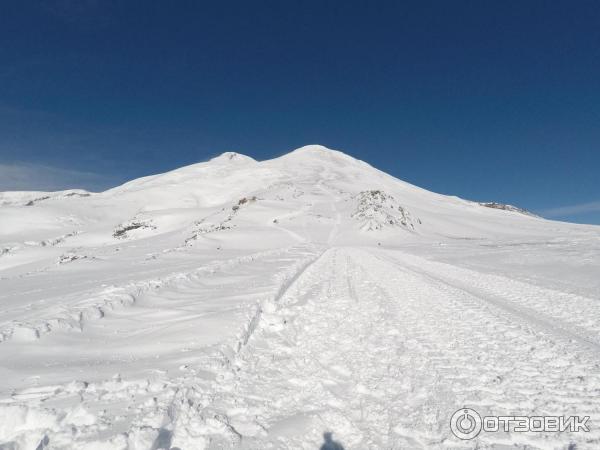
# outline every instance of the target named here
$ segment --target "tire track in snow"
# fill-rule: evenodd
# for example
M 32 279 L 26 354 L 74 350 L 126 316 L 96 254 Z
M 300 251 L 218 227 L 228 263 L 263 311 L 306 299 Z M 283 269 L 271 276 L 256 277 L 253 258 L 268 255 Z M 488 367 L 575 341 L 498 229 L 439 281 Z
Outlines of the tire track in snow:
M 215 403 L 221 411 L 240 409 L 244 414 L 230 417 L 231 422 L 245 438 L 240 441 L 223 440 L 213 448 L 315 448 L 322 430 L 333 427 L 351 448 L 391 448 L 398 439 L 391 430 L 398 424 L 395 419 L 399 414 L 387 400 L 409 389 L 394 360 L 399 331 L 398 326 L 390 317 L 399 318 L 403 314 L 378 285 L 377 278 L 369 276 L 353 254 L 346 250 L 333 249 L 299 279 L 294 287 L 282 299 L 283 308 L 265 318 L 264 325 L 240 357 L 239 368 Z M 314 443 L 301 432 L 282 441 L 269 437 L 269 433 L 276 434 L 289 422 L 308 427 Z M 415 448 L 424 448 L 428 444 L 439 442 L 439 438 L 425 435 L 416 438 L 404 437 L 402 441 Z M 433 406 L 428 403 L 422 406 L 428 413 Z M 247 423 L 247 418 L 254 414 L 256 418 Z
M 444 379 L 456 380 L 461 382 L 446 381 L 461 401 L 456 407 L 471 403 L 479 412 L 509 415 L 590 415 L 592 424 L 600 419 L 600 406 L 593 400 L 600 392 L 600 368 L 596 357 L 563 339 L 556 340 L 556 334 L 540 333 L 535 322 L 531 325 L 526 319 L 518 320 L 514 314 L 498 313 L 473 295 L 421 274 L 398 264 L 397 260 L 381 259 L 382 251 L 370 250 L 384 266 L 370 263 L 369 268 L 386 280 L 381 286 L 399 300 L 419 299 L 415 307 L 422 314 L 413 320 L 416 327 L 422 327 L 429 322 L 430 334 L 435 330 L 441 337 L 434 340 L 436 347 L 449 346 L 438 356 L 428 356 L 430 369 L 436 366 L 435 361 L 442 360 L 443 364 L 436 369 Z M 544 433 L 515 433 L 511 435 L 494 434 L 482 435 L 475 444 L 480 448 L 495 448 L 503 445 L 530 446 L 534 448 L 564 448 L 576 442 L 579 449 L 596 448 L 600 442 L 600 435 L 593 425 L 591 433 Z M 407 431 L 412 434 L 415 428 L 407 427 Z M 369 261 L 366 254 L 360 262 Z
M 600 301 L 535 286 L 519 281 L 511 280 L 499 276 L 484 274 L 468 269 L 464 269 L 444 263 L 439 263 L 404 254 L 400 260 L 390 256 L 383 256 L 383 252 L 378 252 L 379 256 L 417 274 L 442 289 L 454 289 L 465 293 L 490 307 L 510 315 L 524 326 L 546 332 L 566 342 L 573 341 L 588 349 L 593 356 L 600 357 L 600 339 L 593 337 L 599 335 Z M 572 316 L 566 315 L 563 309 L 566 305 Z M 588 329 L 586 323 L 593 328 Z M 537 302 L 530 302 L 533 298 Z M 588 316 L 582 317 L 582 313 Z

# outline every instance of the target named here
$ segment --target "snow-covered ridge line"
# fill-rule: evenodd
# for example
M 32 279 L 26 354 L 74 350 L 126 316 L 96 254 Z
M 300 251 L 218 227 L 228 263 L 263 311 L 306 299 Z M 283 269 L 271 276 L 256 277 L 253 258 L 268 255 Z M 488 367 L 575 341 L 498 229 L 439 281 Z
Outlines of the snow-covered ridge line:
M 489 208 L 508 211 L 520 213 L 529 216 L 539 218 L 541 217 L 527 210 L 513 205 L 500 203 L 496 202 L 479 202 L 479 205 Z
M 62 199 L 88 197 L 92 196 L 93 193 L 80 189 L 68 189 L 70 190 L 56 191 L 8 191 L 0 192 L 0 207 L 5 206 L 33 206 L 37 203 L 42 201 L 54 199 Z

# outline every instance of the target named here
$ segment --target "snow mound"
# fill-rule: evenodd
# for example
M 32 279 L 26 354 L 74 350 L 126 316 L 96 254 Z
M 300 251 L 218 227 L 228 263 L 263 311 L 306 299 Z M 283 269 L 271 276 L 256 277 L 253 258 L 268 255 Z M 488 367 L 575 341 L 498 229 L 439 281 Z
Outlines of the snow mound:
M 415 230 L 415 226 L 411 215 L 405 208 L 398 204 L 394 197 L 380 190 L 363 191 L 354 197 L 357 203 L 355 211 L 350 216 L 359 222 L 359 228 L 364 231 L 382 230 L 385 227 L 401 227 L 410 230 Z

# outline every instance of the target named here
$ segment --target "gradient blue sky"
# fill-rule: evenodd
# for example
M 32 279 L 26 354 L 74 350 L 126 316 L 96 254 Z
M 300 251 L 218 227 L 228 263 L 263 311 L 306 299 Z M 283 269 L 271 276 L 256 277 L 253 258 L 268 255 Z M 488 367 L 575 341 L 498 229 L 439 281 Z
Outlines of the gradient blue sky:
M 431 190 L 475 200 L 507 202 L 560 219 L 600 224 L 600 4 L 596 1 L 314 1 L 160 1 L 27 0 L 3 3 L 0 15 L 0 190 L 82 187 L 97 191 L 137 177 L 200 161 L 225 151 L 236 151 L 261 159 L 273 157 L 305 144 L 316 143 L 340 149 L 402 179 Z

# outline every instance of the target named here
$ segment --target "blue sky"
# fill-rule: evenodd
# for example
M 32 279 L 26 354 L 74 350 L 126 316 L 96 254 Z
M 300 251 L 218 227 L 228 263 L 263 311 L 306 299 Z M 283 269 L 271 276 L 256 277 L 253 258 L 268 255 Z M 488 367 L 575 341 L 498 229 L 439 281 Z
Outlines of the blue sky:
M 511 203 L 562 220 L 600 224 L 600 6 L 597 1 L 412 1 L 254 1 L 250 2 L 62 0 L 4 3 L 0 17 L 0 189 L 56 189 L 76 186 L 98 191 L 133 178 L 201 161 L 224 151 L 236 151 L 264 160 L 305 144 L 318 143 L 344 151 L 400 178 L 434 191 L 476 200 Z

